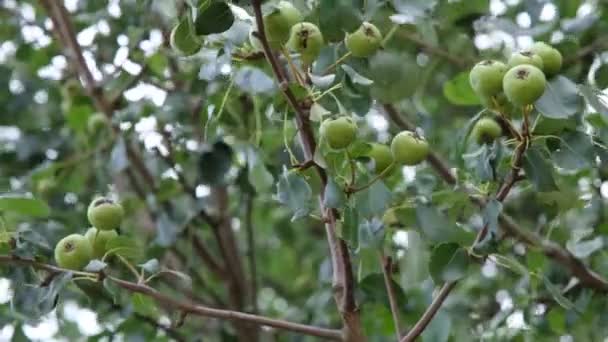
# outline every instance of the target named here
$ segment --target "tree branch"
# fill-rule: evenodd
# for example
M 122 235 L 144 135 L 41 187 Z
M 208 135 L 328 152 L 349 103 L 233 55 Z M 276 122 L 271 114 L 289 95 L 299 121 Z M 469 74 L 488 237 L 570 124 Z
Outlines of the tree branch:
M 139 284 L 123 280 L 110 275 L 106 275 L 106 279 L 110 280 L 120 287 L 129 291 L 145 295 L 160 303 L 191 315 L 221 319 L 239 321 L 300 333 L 306 335 L 319 337 L 331 340 L 341 340 L 342 333 L 338 330 L 328 329 L 301 324 L 235 311 L 217 309 L 182 301 L 177 300 L 159 292 L 153 288 L 143 284 Z M 32 260 L 9 255 L 0 255 L 0 264 L 7 264 L 19 266 L 30 266 L 34 268 L 53 272 L 66 273 L 68 272 L 75 273 L 90 274 L 85 272 L 76 272 Z
M 322 194 L 319 200 L 321 211 L 326 218 L 326 234 L 329 245 L 333 271 L 332 283 L 334 290 L 334 297 L 341 314 L 345 331 L 345 340 L 350 341 L 366 341 L 361 328 L 359 313 L 354 296 L 354 285 L 350 255 L 345 242 L 336 236 L 336 225 L 335 212 L 323 206 Z M 313 161 L 316 144 L 308 115 L 300 105 L 292 91 L 288 87 L 288 82 L 269 44 L 266 36 L 260 0 L 251 0 L 258 30 L 258 37 L 263 47 L 266 58 L 270 65 L 279 87 L 290 105 L 296 113 L 295 118 L 305 158 Z M 327 183 L 327 175 L 323 169 L 316 166 L 323 188 Z
M 591 54 L 596 53 L 598 49 L 608 47 L 608 39 L 605 38 L 607 37 L 602 35 L 590 44 L 579 49 L 576 54 L 568 58 L 564 59 L 563 64 L 568 65 L 576 62 Z
M 401 339 L 401 333 L 399 309 L 394 290 L 392 283 L 392 267 L 393 265 L 391 257 L 386 257 L 380 253 L 380 260 L 383 272 L 384 280 L 386 289 L 393 318 L 396 334 L 397 340 Z
M 544 254 L 564 266 L 586 286 L 604 292 L 608 292 L 608 282 L 589 269 L 579 260 L 569 252 L 553 242 L 545 240 L 532 232 L 526 231 L 516 225 L 508 215 L 500 212 L 499 221 L 504 231 L 519 240 L 533 246 L 541 248 Z M 443 302 L 455 286 L 456 282 L 445 283 L 437 297 L 425 312 L 412 330 L 400 342 L 412 341 L 422 333 L 424 329 L 432 319 Z M 497 195 L 497 200 L 502 202 L 508 195 L 515 183 L 520 180 L 519 173 L 524 152 L 527 147 L 524 141 L 515 153 L 512 169 Z M 435 152 L 431 151 L 427 160 L 430 164 L 449 185 L 456 185 L 457 180 L 447 166 Z M 396 109 L 391 104 L 385 104 L 384 108 L 390 118 L 402 129 L 414 130 L 415 126 L 400 115 Z M 472 202 L 482 207 L 486 202 L 476 197 L 469 196 Z M 487 226 L 483 226 L 476 239 L 476 243 L 482 239 L 487 231 Z M 524 127 L 525 131 L 529 127 Z
M 417 45 L 424 51 L 429 54 L 432 54 L 439 57 L 444 59 L 450 63 L 460 68 L 463 68 L 469 65 L 473 64 L 473 61 L 455 56 L 444 50 L 425 41 L 415 33 L 397 32 L 398 36 L 410 41 Z
M 184 342 L 188 340 L 178 332 L 174 328 L 161 324 L 153 318 L 136 312 L 132 312 L 133 316 L 137 319 L 157 329 L 164 331 L 167 335 L 169 337 L 179 342 Z M 123 311 L 124 307 L 118 304 L 114 303 L 114 300 L 108 296 L 102 296 L 103 300 L 107 302 L 114 311 Z
M 608 281 L 587 267 L 584 263 L 569 252 L 551 240 L 547 240 L 530 231 L 523 228 L 516 224 L 512 218 L 506 214 L 500 212 L 499 219 L 502 229 L 509 235 L 529 245 L 540 249 L 544 254 L 563 266 L 582 282 L 583 286 L 602 292 L 608 292 Z M 449 185 L 457 185 L 457 179 L 447 165 L 435 152 L 431 151 L 427 160 L 432 167 Z M 406 119 L 395 109 L 393 105 L 385 104 L 384 107 L 390 119 L 398 126 L 403 129 L 412 130 L 416 127 Z M 476 197 L 470 196 L 470 200 L 477 205 L 485 205 L 484 201 Z
M 443 303 L 456 284 L 456 282 L 448 282 L 443 285 L 438 294 L 434 299 L 418 321 L 412 329 L 408 333 L 408 334 L 401 339 L 400 342 L 411 342 L 421 335 L 422 333 L 431 321 L 440 308 Z

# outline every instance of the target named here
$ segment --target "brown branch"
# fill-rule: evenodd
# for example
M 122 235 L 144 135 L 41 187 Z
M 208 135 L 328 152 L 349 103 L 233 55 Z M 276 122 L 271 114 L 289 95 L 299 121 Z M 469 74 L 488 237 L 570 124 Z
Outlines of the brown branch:
M 589 269 L 578 259 L 569 252 L 550 240 L 546 240 L 534 233 L 519 227 L 507 214 L 499 213 L 499 220 L 501 227 L 506 233 L 527 244 L 541 249 L 543 253 L 565 267 L 587 287 L 603 292 L 608 292 L 608 281 Z M 524 141 L 516 150 L 511 171 L 497 195 L 497 200 L 504 201 L 516 182 L 520 180 L 519 173 L 523 156 L 527 146 Z M 432 302 L 439 307 L 430 306 L 420 319 L 419 323 L 424 320 L 428 320 L 416 336 L 410 332 L 402 341 L 411 341 L 421 334 L 449 293 L 455 287 L 455 282 L 444 284 L 439 296 Z M 431 151 L 427 160 L 439 175 L 450 185 L 457 185 L 457 180 L 447 165 L 435 152 Z M 385 104 L 384 108 L 390 119 L 402 129 L 415 130 L 415 126 L 406 119 L 390 104 Z M 473 196 L 469 196 L 470 200 L 477 205 L 483 206 L 485 201 Z M 485 225 L 477 237 L 476 242 L 481 240 L 487 229 Z M 528 128 L 524 126 L 524 133 L 527 133 Z M 408 335 L 413 339 L 406 339 Z
M 590 44 L 579 49 L 575 55 L 569 57 L 564 59 L 563 64 L 568 65 L 576 62 L 582 59 L 591 54 L 596 53 L 598 49 L 608 47 L 608 39 L 602 35 Z
M 391 257 L 386 257 L 380 253 L 380 260 L 383 272 L 384 280 L 386 289 L 393 318 L 396 334 L 397 340 L 401 339 L 401 333 L 399 309 L 395 295 L 395 293 L 392 282 L 392 269 L 393 265 Z
M 133 316 L 138 320 L 148 324 L 158 330 L 164 331 L 167 335 L 169 337 L 179 342 L 184 342 L 188 340 L 172 327 L 161 324 L 158 321 L 151 317 L 141 314 L 137 312 L 132 312 Z M 124 312 L 124 307 L 119 304 L 114 303 L 114 301 L 110 296 L 104 295 L 100 297 L 109 304 L 112 310 L 120 312 Z
M 401 339 L 400 342 L 411 342 L 421 335 L 422 333 L 431 321 L 440 308 L 442 304 L 455 286 L 457 282 L 448 282 L 443 285 L 438 294 L 434 299 L 418 321 L 412 329 L 408 333 L 408 334 Z
M 105 278 L 113 282 L 120 287 L 129 291 L 145 295 L 160 303 L 190 315 L 245 322 L 300 333 L 305 335 L 314 336 L 331 340 L 341 340 L 342 333 L 338 330 L 328 329 L 301 324 L 235 311 L 217 309 L 174 299 L 146 285 L 134 283 L 120 279 L 110 275 L 106 275 Z M 73 271 L 57 267 L 53 265 L 41 263 L 31 259 L 26 259 L 8 255 L 0 255 L 0 263 L 21 266 L 30 266 L 35 268 L 52 272 L 58 272 L 65 273 L 69 272 L 76 273 Z M 86 272 L 79 272 L 86 274 Z
M 473 64 L 473 61 L 455 56 L 444 50 L 425 41 L 415 33 L 410 33 L 399 31 L 396 34 L 400 37 L 410 41 L 419 46 L 423 51 L 434 55 L 444 59 L 450 63 L 460 68 L 463 68 Z
M 346 341 L 365 341 L 360 322 L 359 314 L 354 295 L 354 283 L 349 251 L 345 242 L 336 236 L 336 225 L 335 212 L 324 207 L 322 195 L 319 200 L 321 211 L 326 218 L 326 233 L 332 262 L 333 276 L 332 283 L 334 291 L 334 297 L 341 314 L 344 326 Z M 288 87 L 288 80 L 282 70 L 267 40 L 260 0 L 252 0 L 252 5 L 258 30 L 257 34 L 263 48 L 267 60 L 270 65 L 276 80 L 287 101 L 296 113 L 295 118 L 297 127 L 305 158 L 313 161 L 316 144 L 308 115 L 298 102 L 296 97 Z M 317 171 L 320 177 L 322 186 L 327 184 L 327 175 L 323 169 L 317 166 Z
M 94 101 L 97 108 L 109 118 L 113 116 L 114 109 L 113 105 L 117 104 L 117 100 L 108 101 L 99 87 L 97 86 L 93 76 L 84 59 L 82 50 L 76 39 L 75 34 L 69 19 L 69 14 L 61 2 L 46 0 L 41 0 L 42 5 L 44 6 L 52 20 L 60 39 L 65 46 L 70 56 L 75 62 L 81 76 L 85 81 L 85 88 Z M 140 156 L 130 144 L 126 144 L 126 150 L 129 160 L 142 178 L 145 184 L 154 186 L 155 182 L 154 177 L 147 168 L 144 162 Z M 205 211 L 200 211 L 198 216 L 211 225 L 216 224 Z M 202 243 L 199 241 L 193 241 L 195 249 L 201 255 L 211 255 L 200 250 Z M 140 197 L 145 197 L 143 189 L 137 187 L 137 182 L 133 183 Z M 218 262 L 208 262 L 208 265 L 214 270 L 218 270 Z M 194 189 L 190 187 L 184 188 L 195 198 Z M 137 179 L 130 173 L 128 173 L 133 182 Z M 113 126 L 115 132 L 119 132 L 118 127 Z M 141 71 L 140 75 L 143 76 L 145 68 Z M 135 76 L 134 81 L 140 78 Z M 206 257 L 204 260 L 209 261 Z
M 578 259 L 569 252 L 551 240 L 547 240 L 530 231 L 518 226 L 511 217 L 504 213 L 500 213 L 499 220 L 502 229 L 511 236 L 533 247 L 540 248 L 543 253 L 557 262 L 561 264 L 582 282 L 584 286 L 601 292 L 608 292 L 608 281 L 585 266 L 583 262 Z M 447 184 L 456 185 L 457 181 L 455 177 L 444 161 L 442 161 L 436 153 L 431 153 L 427 160 L 432 167 L 444 180 Z M 400 128 L 410 130 L 416 127 L 408 121 L 391 105 L 385 105 L 388 115 Z M 477 205 L 484 205 L 484 202 L 475 196 L 469 196 L 470 200 Z M 517 180 L 522 180 L 518 175 Z M 433 163 L 433 159 L 437 161 Z

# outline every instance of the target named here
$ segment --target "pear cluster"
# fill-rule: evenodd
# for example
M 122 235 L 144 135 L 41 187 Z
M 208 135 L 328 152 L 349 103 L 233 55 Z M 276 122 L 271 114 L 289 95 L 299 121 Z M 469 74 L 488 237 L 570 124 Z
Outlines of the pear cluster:
M 366 155 L 374 162 L 374 171 L 378 174 L 382 173 L 387 169 L 393 165 L 417 165 L 427 158 L 429 151 L 429 146 L 427 141 L 415 133 L 410 131 L 403 131 L 396 135 L 389 146 L 375 142 L 370 143 L 371 147 Z M 357 134 L 358 128 L 356 122 L 349 116 L 344 115 L 333 118 L 328 118 L 321 123 L 319 131 L 322 139 L 332 150 L 342 150 L 348 148 L 357 138 Z
M 506 63 L 494 60 L 485 60 L 478 63 L 471 69 L 469 80 L 473 89 L 488 107 L 494 107 L 495 103 L 499 103 L 505 98 L 512 104 L 516 106 L 526 106 L 532 104 L 542 96 L 545 90 L 547 78 L 555 75 L 560 71 L 562 64 L 562 56 L 558 50 L 543 42 L 537 42 L 527 51 L 518 52 L 511 55 Z
M 89 221 L 93 227 L 89 228 L 84 235 L 80 234 L 72 234 L 65 237 L 56 244 L 54 252 L 55 260 L 59 267 L 77 271 L 86 267 L 91 260 L 100 259 L 108 252 L 107 244 L 110 241 L 118 236 L 116 230 L 120 225 L 123 219 L 124 211 L 121 205 L 106 197 L 98 197 L 91 202 L 88 208 L 87 215 Z
M 281 1 L 272 7 L 271 11 L 264 16 L 264 33 L 271 48 L 278 49 L 285 47 L 294 52 L 299 53 L 303 63 L 309 65 L 316 60 L 325 44 L 322 32 L 316 24 L 303 21 L 304 16 L 290 1 Z M 364 58 L 370 57 L 381 48 L 383 37 L 381 32 L 373 23 L 364 22 L 354 31 L 346 34 L 344 42 L 349 54 L 355 57 Z M 253 28 L 249 35 L 250 45 L 257 50 L 263 50 L 262 44 L 255 33 L 257 29 Z

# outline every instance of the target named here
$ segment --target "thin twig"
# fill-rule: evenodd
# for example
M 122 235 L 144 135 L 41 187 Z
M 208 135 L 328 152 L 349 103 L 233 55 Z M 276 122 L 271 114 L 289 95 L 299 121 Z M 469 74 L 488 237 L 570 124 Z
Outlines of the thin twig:
M 332 282 L 334 290 L 334 297 L 342 316 L 345 332 L 345 340 L 350 341 L 365 341 L 360 322 L 359 314 L 354 295 L 354 282 L 349 252 L 345 242 L 336 236 L 336 228 L 335 211 L 323 207 L 323 199 L 319 197 L 319 203 L 321 210 L 327 218 L 325 227 L 331 255 L 333 274 Z M 296 113 L 295 117 L 299 135 L 306 160 L 313 160 L 316 147 L 316 143 L 308 116 L 298 102 L 295 96 L 288 86 L 288 82 L 268 42 L 265 32 L 263 17 L 260 0 L 251 0 L 258 30 L 258 37 L 263 47 L 266 58 L 270 65 L 277 82 L 287 101 Z M 321 183 L 323 187 L 327 184 L 327 175 L 323 169 L 317 166 L 317 171 L 321 179 Z
M 519 240 L 527 244 L 541 249 L 544 254 L 570 271 L 572 275 L 578 278 L 584 286 L 604 293 L 608 292 L 608 281 L 604 279 L 599 275 L 585 266 L 583 262 L 578 259 L 569 252 L 554 242 L 543 238 L 532 232 L 519 227 L 507 214 L 499 213 L 499 222 L 501 227 L 506 233 Z M 453 186 L 457 185 L 457 179 L 444 161 L 434 152 L 434 151 L 430 151 L 427 161 L 444 180 L 448 184 Z M 400 114 L 393 105 L 385 104 L 384 108 L 389 118 L 402 129 L 415 130 L 416 127 Z M 513 176 L 512 180 L 507 180 L 497 195 L 504 199 L 510 191 L 514 184 L 521 179 L 518 173 Z M 445 283 L 440 294 L 443 297 L 437 297 L 433 304 L 440 306 L 443 301 L 454 287 L 455 283 Z M 421 319 L 432 319 L 438 308 L 433 307 L 429 307 Z M 475 196 L 469 196 L 470 200 L 474 203 L 481 206 L 485 205 L 485 201 Z M 520 162 L 516 159 L 513 164 L 518 165 Z
M 413 33 L 409 33 L 400 31 L 396 31 L 396 35 L 412 42 L 419 46 L 422 50 L 428 53 L 442 58 L 458 67 L 463 68 L 474 63 L 468 59 L 455 56 L 444 50 L 425 41 L 420 37 Z
M 129 291 L 145 295 L 160 303 L 194 316 L 208 317 L 246 322 L 275 328 L 328 339 L 333 340 L 341 340 L 342 335 L 341 331 L 300 324 L 236 311 L 211 308 L 205 306 L 177 300 L 159 292 L 155 289 L 144 284 L 139 284 L 127 281 L 121 279 L 110 275 L 106 275 L 106 279 L 110 280 L 120 287 Z M 39 269 L 55 272 L 67 273 L 68 272 L 76 273 L 76 272 L 51 265 L 38 262 L 34 260 L 21 258 L 9 255 L 0 255 L 0 263 L 21 266 L 29 266 Z
M 399 309 L 392 282 L 392 261 L 391 257 L 386 257 L 380 253 L 380 260 L 383 272 L 384 280 L 386 289 L 393 318 L 397 340 L 398 342 L 401 337 L 401 333 Z
M 429 306 L 415 325 L 408 333 L 408 334 L 401 339 L 400 342 L 411 342 L 421 335 L 422 333 L 431 321 L 440 308 L 443 303 L 456 284 L 456 282 L 448 282 L 443 285 L 438 294 L 433 300 Z

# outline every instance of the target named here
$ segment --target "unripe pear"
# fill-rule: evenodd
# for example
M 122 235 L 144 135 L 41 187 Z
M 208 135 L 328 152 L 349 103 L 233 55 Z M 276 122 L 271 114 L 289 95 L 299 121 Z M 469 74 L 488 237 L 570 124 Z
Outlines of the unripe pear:
M 316 60 L 324 44 L 324 40 L 321 32 L 315 24 L 307 22 L 303 22 L 295 25 L 291 28 L 290 38 L 287 45 L 293 50 L 300 53 L 300 57 L 303 62 L 304 63 L 309 65 Z
M 124 215 L 124 211 L 121 205 L 108 198 L 103 197 L 99 197 L 92 201 L 88 208 L 87 215 L 90 223 L 96 228 L 102 230 L 113 230 L 118 228 L 122 221 Z
M 347 49 L 351 52 L 353 56 L 363 58 L 368 57 L 375 53 L 380 48 L 382 41 L 382 35 L 379 29 L 374 25 L 368 22 L 363 22 L 361 26 L 354 32 L 346 36 L 345 43 Z
M 391 145 L 391 149 L 394 161 L 397 163 L 407 165 L 417 165 L 427 158 L 429 151 L 429 146 L 426 140 L 419 136 L 415 133 L 410 131 L 402 131 L 393 138 Z
M 92 259 L 93 252 L 89 241 L 85 236 L 78 234 L 73 234 L 65 237 L 58 242 L 55 248 L 54 254 L 56 262 L 59 267 L 77 271 L 83 269 Z
M 99 230 L 93 227 L 90 227 L 85 234 L 92 247 L 92 254 L 94 259 L 101 259 L 107 251 L 107 243 L 118 236 L 117 232 L 114 230 Z
M 326 119 L 321 125 L 320 130 L 321 135 L 331 148 L 336 149 L 343 149 L 347 147 L 355 140 L 357 132 L 357 125 L 350 117 L 342 116 L 342 117 Z

